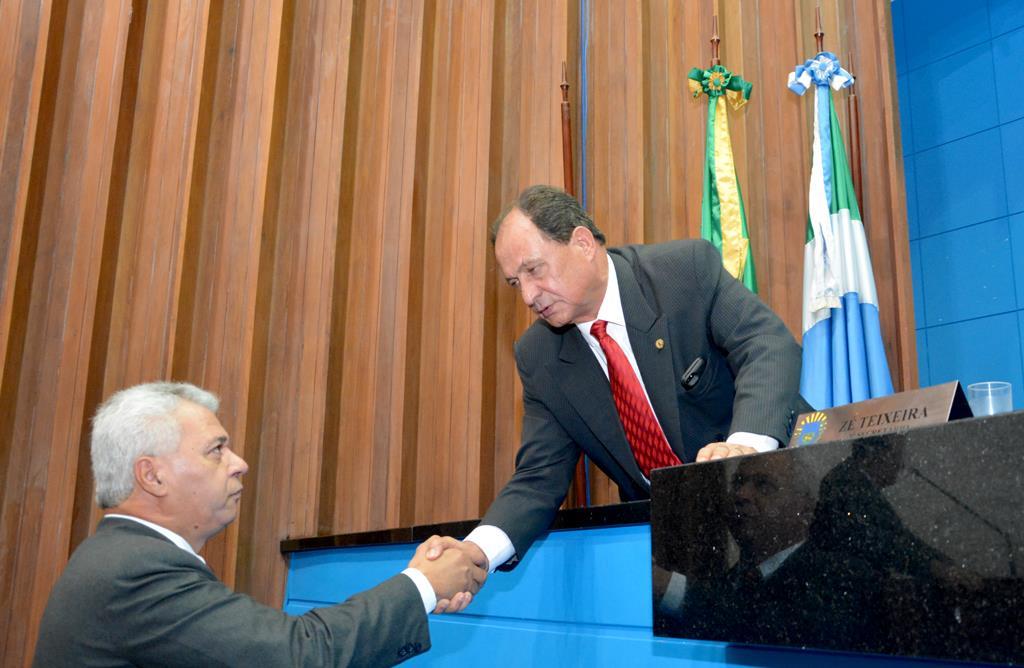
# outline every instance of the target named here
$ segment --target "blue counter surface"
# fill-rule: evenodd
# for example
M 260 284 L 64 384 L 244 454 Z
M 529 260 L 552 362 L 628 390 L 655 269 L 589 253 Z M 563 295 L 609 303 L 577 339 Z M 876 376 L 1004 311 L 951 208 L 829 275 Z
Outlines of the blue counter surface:
M 723 666 L 812 667 L 844 668 L 863 665 L 872 668 L 962 666 L 967 664 L 815 651 L 806 649 L 783 649 L 654 637 L 652 628 L 650 525 L 648 524 L 554 531 L 538 541 L 515 571 L 494 573 L 469 608 L 461 614 L 431 616 L 432 651 L 403 664 L 412 666 L 451 665 L 464 661 L 470 666 Z M 284 610 L 295 615 L 338 602 L 403 570 L 412 555 L 414 543 L 291 552 Z

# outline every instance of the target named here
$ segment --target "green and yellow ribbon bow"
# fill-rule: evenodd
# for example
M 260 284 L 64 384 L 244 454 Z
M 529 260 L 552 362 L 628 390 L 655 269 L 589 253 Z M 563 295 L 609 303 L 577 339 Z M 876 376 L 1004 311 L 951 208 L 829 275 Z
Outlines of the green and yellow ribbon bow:
M 707 69 L 693 68 L 688 75 L 689 89 L 695 99 L 704 93 L 708 98 L 708 109 L 702 214 L 702 237 L 712 243 L 721 252 L 726 270 L 754 292 L 758 292 L 743 203 L 733 158 L 726 109 L 726 99 L 735 110 L 741 108 L 749 99 L 753 86 L 719 64 Z

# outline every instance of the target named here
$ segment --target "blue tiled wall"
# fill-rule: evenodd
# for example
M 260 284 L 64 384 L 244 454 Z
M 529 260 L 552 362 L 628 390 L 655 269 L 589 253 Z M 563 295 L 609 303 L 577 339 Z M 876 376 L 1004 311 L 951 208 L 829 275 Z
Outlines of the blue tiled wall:
M 1006 380 L 1013 383 L 1015 408 L 1024 408 L 1024 367 L 1022 361 L 1024 322 L 1024 0 L 894 0 L 892 7 L 897 77 L 902 130 L 921 386 L 957 379 L 966 384 L 982 380 Z

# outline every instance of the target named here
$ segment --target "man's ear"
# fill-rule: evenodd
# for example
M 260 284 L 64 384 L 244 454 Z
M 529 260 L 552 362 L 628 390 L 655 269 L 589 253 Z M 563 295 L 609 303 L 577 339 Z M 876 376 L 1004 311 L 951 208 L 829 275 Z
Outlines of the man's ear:
M 168 491 L 163 474 L 163 468 L 160 463 L 154 456 L 142 456 L 137 459 L 134 464 L 134 475 L 136 483 L 139 489 L 153 496 L 162 497 L 166 495 Z
M 576 226 L 573 231 L 570 239 L 570 243 L 580 248 L 588 259 L 592 258 L 595 252 L 597 242 L 592 233 L 589 229 L 583 226 Z

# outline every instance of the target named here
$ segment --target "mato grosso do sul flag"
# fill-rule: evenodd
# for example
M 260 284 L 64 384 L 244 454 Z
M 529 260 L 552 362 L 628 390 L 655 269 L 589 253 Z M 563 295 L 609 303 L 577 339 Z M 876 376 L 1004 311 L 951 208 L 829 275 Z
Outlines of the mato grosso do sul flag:
M 715 65 L 708 69 L 693 68 L 688 75 L 689 89 L 695 99 L 704 93 L 708 98 L 705 164 L 704 168 L 701 235 L 721 252 L 725 269 L 753 292 L 757 292 L 756 277 L 747 228 L 746 217 L 732 153 L 726 107 L 726 99 L 736 109 L 742 107 L 750 97 L 752 85 L 720 65 Z
M 805 246 L 803 294 L 803 360 L 800 392 L 813 407 L 821 409 L 891 394 L 893 389 L 880 329 L 877 293 L 864 228 L 855 195 L 847 157 L 830 89 L 839 90 L 853 85 L 853 76 L 843 68 L 834 54 L 822 51 L 789 74 L 788 87 L 800 95 L 813 87 L 815 99 L 812 166 L 809 190 L 809 216 Z

